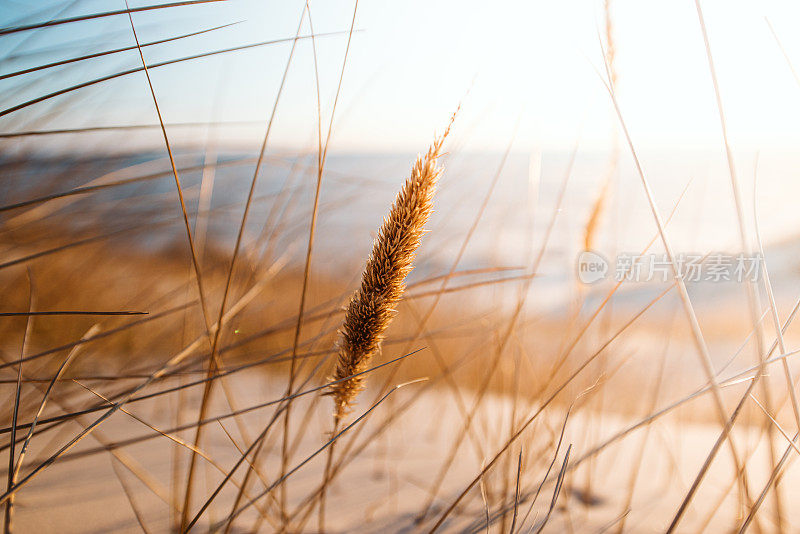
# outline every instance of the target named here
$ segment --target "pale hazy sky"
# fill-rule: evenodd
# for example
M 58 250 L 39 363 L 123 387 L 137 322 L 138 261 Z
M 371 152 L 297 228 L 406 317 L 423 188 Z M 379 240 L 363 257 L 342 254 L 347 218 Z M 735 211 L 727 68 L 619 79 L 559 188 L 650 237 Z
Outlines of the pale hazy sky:
M 419 150 L 446 122 L 449 115 L 463 99 L 459 129 L 462 141 L 473 149 L 502 149 L 512 137 L 517 121 L 516 148 L 570 148 L 579 136 L 584 146 L 607 144 L 613 121 L 609 98 L 596 72 L 603 67 L 598 35 L 605 32 L 602 0 L 516 1 L 360 0 L 354 34 L 335 123 L 332 148 L 342 150 Z M 632 134 L 641 146 L 714 146 L 720 143 L 719 120 L 696 10 L 692 0 L 614 0 L 612 4 L 619 100 Z M 770 19 L 790 58 L 800 65 L 800 3 L 793 1 L 706 0 L 702 2 L 733 144 L 743 148 L 791 147 L 800 142 L 800 89 L 765 20 Z M 282 44 L 153 70 L 153 78 L 167 122 L 230 120 L 264 121 L 270 111 L 290 45 Z M 149 63 L 203 51 L 294 35 L 303 1 L 232 0 L 224 3 L 134 14 L 142 43 L 229 22 L 245 21 L 225 30 L 144 49 Z M 65 113 L 38 123 L 36 117 L 52 109 L 46 103 L 0 118 L 0 129 L 154 122 L 155 116 L 142 73 L 87 89 L 79 103 L 61 97 L 50 102 Z M 2 73 L 39 63 L 133 43 L 127 17 L 120 16 L 0 38 L 0 55 L 47 49 L 49 53 L 2 63 Z M 279 111 L 274 140 L 281 145 L 307 145 L 316 133 L 316 97 L 311 40 L 300 41 Z M 36 95 L 139 64 L 136 51 L 1 82 L 4 108 Z M 26 22 L 124 8 L 124 1 L 51 2 L 51 7 L 33 13 L 26 3 L 11 1 L 0 15 L 5 27 L 27 13 Z M 323 112 L 327 120 L 341 66 L 346 34 L 317 39 Z M 311 1 L 312 19 L 316 33 L 348 30 L 354 0 Z M 263 127 L 225 131 L 231 138 L 258 137 Z M 309 34 L 307 18 L 301 33 Z

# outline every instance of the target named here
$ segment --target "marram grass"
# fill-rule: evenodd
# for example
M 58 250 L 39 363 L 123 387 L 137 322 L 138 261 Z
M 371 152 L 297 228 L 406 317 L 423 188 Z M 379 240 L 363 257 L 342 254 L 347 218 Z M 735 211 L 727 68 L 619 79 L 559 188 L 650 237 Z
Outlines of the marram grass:
M 380 347 L 384 334 L 396 312 L 395 307 L 403 295 L 406 277 L 412 269 L 416 251 L 426 231 L 425 226 L 433 210 L 433 199 L 442 169 L 438 164 L 443 142 L 449 131 L 449 127 L 443 135 L 437 138 L 424 156 L 418 156 L 411 173 L 398 194 L 388 215 L 384 220 L 362 275 L 360 286 L 351 297 L 339 335 L 337 345 L 338 359 L 331 381 L 336 381 L 328 392 L 333 398 L 335 407 L 334 418 L 339 421 L 350 412 L 357 396 L 364 387 L 364 375 L 352 376 L 365 370 Z

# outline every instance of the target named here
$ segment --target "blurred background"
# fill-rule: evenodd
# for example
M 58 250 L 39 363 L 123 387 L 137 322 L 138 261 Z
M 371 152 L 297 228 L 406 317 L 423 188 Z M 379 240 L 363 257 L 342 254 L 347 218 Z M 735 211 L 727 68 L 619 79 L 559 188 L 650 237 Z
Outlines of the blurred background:
M 514 478 L 519 454 L 525 498 L 566 485 L 565 500 L 550 528 L 665 529 L 720 432 L 719 408 L 743 420 L 735 439 L 751 472 L 752 495 L 738 486 L 728 458 L 718 460 L 685 525 L 698 532 L 720 520 L 740 526 L 766 483 L 764 531 L 790 531 L 800 518 L 786 507 L 794 478 L 781 489 L 769 479 L 797 426 L 791 392 L 793 365 L 761 373 L 759 361 L 791 354 L 799 335 L 791 323 L 800 301 L 800 180 L 800 79 L 793 65 L 800 60 L 800 5 L 789 0 L 684 2 L 569 0 L 560 2 L 388 1 L 269 2 L 250 0 L 178 2 L 4 1 L 0 8 L 0 316 L 4 454 L 42 417 L 4 498 L 26 477 L 15 513 L 22 532 L 70 523 L 68 531 L 181 530 L 207 497 L 218 520 L 242 498 L 222 475 L 256 446 L 266 452 L 249 457 L 259 481 L 237 473 L 234 482 L 257 493 L 322 444 L 330 425 L 330 401 L 316 394 L 302 397 L 292 424 L 257 438 L 270 410 L 278 421 L 290 392 L 324 385 L 332 369 L 342 308 L 355 288 L 381 222 L 414 163 L 458 110 L 441 162 L 444 170 L 427 234 L 377 364 L 417 351 L 402 364 L 376 370 L 359 413 L 400 381 L 430 378 L 419 392 L 404 387 L 395 404 L 342 447 L 363 495 L 357 498 L 333 486 L 331 529 L 426 529 L 499 448 L 504 462 L 444 525 L 454 531 L 482 530 L 484 507 L 491 527 L 507 532 L 516 503 Z M 756 282 L 698 280 L 687 285 L 701 340 L 673 280 L 614 280 L 617 257 L 666 252 L 653 212 L 661 218 L 674 253 L 703 256 L 765 253 Z M 322 467 L 320 458 L 289 494 L 252 508 L 253 530 L 314 531 L 309 520 Z M 611 272 L 593 285 L 577 279 L 578 257 L 586 249 L 608 260 Z M 79 436 L 116 402 L 126 404 L 141 387 L 141 408 L 116 413 L 86 440 Z M 204 479 L 192 494 L 192 443 L 207 446 Z M 574 417 L 563 435 L 574 447 L 571 466 L 558 440 L 565 417 Z M 98 513 L 81 525 L 86 508 L 70 503 L 71 487 Z M 541 501 L 530 523 L 543 529 L 551 515 Z M 739 401 L 757 375 L 759 404 Z M 120 462 L 139 480 L 131 485 L 109 468 Z M 708 395 L 712 377 L 725 387 L 718 404 Z M 564 478 L 546 468 L 553 454 L 564 462 Z M 212 426 L 200 439 L 208 415 L 238 424 Z M 642 441 L 615 442 L 637 429 L 646 429 Z M 442 409 L 441 426 L 430 420 L 431 405 Z M 639 469 L 654 474 L 636 492 Z M 616 457 L 638 458 L 615 471 Z M 426 424 L 406 425 L 404 410 Z M 208 342 L 222 317 L 218 344 Z M 659 440 L 647 441 L 653 420 Z

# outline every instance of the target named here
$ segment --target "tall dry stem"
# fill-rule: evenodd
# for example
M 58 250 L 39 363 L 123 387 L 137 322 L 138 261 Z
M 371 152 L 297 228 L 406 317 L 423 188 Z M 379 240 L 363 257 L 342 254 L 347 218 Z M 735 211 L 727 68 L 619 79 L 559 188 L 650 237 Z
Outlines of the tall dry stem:
M 331 380 L 332 384 L 326 394 L 331 395 L 334 401 L 333 428 L 331 435 L 335 435 L 343 418 L 350 412 L 359 392 L 364 389 L 364 375 L 360 374 L 368 367 L 374 354 L 379 348 L 385 332 L 396 312 L 395 307 L 403 295 L 406 277 L 412 269 L 416 251 L 426 231 L 425 226 L 433 210 L 433 198 L 442 168 L 437 165 L 443 143 L 459 110 L 455 111 L 445 132 L 433 142 L 425 156 L 418 156 L 410 176 L 403 185 L 380 229 L 362 275 L 361 284 L 351 298 L 339 333 L 337 363 Z M 325 533 L 326 488 L 330 480 L 333 455 L 332 443 L 327 456 L 319 503 L 318 532 Z

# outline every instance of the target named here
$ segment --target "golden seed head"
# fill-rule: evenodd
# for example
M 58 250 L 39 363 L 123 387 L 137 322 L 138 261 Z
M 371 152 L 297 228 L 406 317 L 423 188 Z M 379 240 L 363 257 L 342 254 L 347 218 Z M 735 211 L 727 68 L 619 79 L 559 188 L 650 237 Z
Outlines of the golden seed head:
M 432 202 L 438 179 L 442 171 L 437 162 L 446 133 L 433 143 L 424 157 L 418 156 L 411 173 L 398 194 L 388 215 L 384 220 L 362 275 L 360 286 L 351 297 L 337 343 L 338 357 L 337 364 L 331 380 L 343 380 L 332 385 L 328 393 L 333 396 L 335 407 L 335 417 L 339 420 L 349 412 L 357 395 L 364 387 L 364 375 L 351 376 L 366 369 L 374 353 L 378 350 L 385 331 L 395 314 L 395 306 L 402 296 L 405 286 L 405 278 L 412 269 L 415 253 L 425 232 L 425 227 L 433 208 Z

